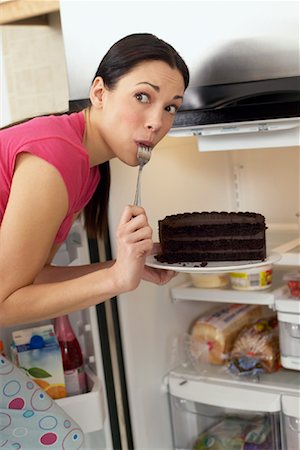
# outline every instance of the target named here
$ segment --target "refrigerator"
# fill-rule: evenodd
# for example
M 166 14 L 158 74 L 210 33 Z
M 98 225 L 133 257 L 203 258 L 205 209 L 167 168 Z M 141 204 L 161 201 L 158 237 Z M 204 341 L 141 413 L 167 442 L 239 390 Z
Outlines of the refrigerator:
M 276 311 L 276 302 L 289 296 L 282 276 L 300 266 L 299 239 L 299 147 L 280 146 L 269 147 L 200 152 L 196 136 L 175 137 L 168 135 L 158 144 L 142 174 L 142 202 L 153 230 L 153 240 L 158 242 L 158 221 L 167 215 L 195 211 L 255 211 L 266 216 L 268 253 L 278 249 L 282 254 L 281 260 L 273 266 L 273 286 L 265 291 L 242 292 L 229 289 L 202 289 L 192 287 L 189 273 L 180 273 L 166 285 L 160 286 L 142 281 L 136 289 L 83 311 L 72 313 L 70 317 L 83 351 L 89 384 L 89 393 L 59 400 L 59 404 L 79 423 L 86 434 L 85 449 L 187 450 L 192 448 L 199 435 L 223 418 L 237 416 L 251 422 L 255 416 L 265 420 L 272 433 L 272 450 L 299 450 L 300 446 L 300 371 L 281 368 L 277 373 L 250 380 L 232 377 L 221 368 L 206 366 L 195 367 L 191 362 L 185 345 L 187 333 L 193 320 L 212 307 L 229 303 L 263 305 L 267 310 Z M 274 29 L 280 33 L 291 11 L 293 16 L 299 2 L 234 2 L 100 1 L 61 1 L 61 19 L 69 81 L 70 104 L 84 105 L 91 81 L 101 57 L 117 39 L 132 32 L 153 32 L 173 44 L 192 67 L 205 63 L 203 48 L 214 50 L 219 42 L 234 39 L 237 33 L 248 39 L 256 26 L 262 37 L 267 36 L 266 25 L 278 3 L 281 7 L 273 21 Z M 126 166 L 117 160 L 111 160 L 111 186 L 109 208 L 109 228 L 105 240 L 88 240 L 81 221 L 77 221 L 55 259 L 55 264 L 81 264 L 105 260 L 116 256 L 115 234 L 124 206 L 133 202 L 138 169 Z M 294 44 L 300 21 L 296 18 L 296 27 L 284 30 Z M 11 329 L 1 331 L 8 352 Z M 198 60 L 186 50 L 197 47 Z M 195 30 L 200 34 L 195 43 Z

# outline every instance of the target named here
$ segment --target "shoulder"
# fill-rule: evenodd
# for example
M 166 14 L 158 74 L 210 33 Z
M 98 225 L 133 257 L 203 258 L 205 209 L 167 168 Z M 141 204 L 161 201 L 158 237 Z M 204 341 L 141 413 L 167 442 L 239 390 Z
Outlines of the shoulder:
M 52 214 L 59 213 L 60 219 L 66 215 L 68 207 L 68 193 L 64 182 L 62 178 L 55 168 L 42 159 L 30 154 L 24 153 L 19 155 L 16 161 L 15 170 L 11 190 L 18 202 L 22 202 L 22 199 L 28 196 L 26 204 L 28 208 L 30 204 L 38 205 L 45 202 L 45 208 L 52 210 Z M 26 194 L 16 196 L 16 193 L 21 194 L 22 190 L 26 190 Z M 41 212 L 40 207 L 37 211 Z
M 7 128 L 1 130 L 0 137 L 3 144 L 7 146 L 11 146 L 18 148 L 27 144 L 41 142 L 45 139 L 49 140 L 54 139 L 61 140 L 67 142 L 81 142 L 83 137 L 85 125 L 83 114 L 84 113 L 80 112 L 78 113 L 42 116 L 31 119 Z

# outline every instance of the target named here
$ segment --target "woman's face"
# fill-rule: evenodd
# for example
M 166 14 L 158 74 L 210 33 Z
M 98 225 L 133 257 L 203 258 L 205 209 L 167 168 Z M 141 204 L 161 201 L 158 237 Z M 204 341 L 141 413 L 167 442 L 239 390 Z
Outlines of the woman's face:
M 184 80 L 178 69 L 173 69 L 163 61 L 150 61 L 142 63 L 121 78 L 113 90 L 103 89 L 99 124 L 101 137 L 112 154 L 130 166 L 136 166 L 138 162 L 136 157 L 138 144 L 153 148 L 166 134 L 172 126 L 176 112 L 182 103 L 184 91 Z

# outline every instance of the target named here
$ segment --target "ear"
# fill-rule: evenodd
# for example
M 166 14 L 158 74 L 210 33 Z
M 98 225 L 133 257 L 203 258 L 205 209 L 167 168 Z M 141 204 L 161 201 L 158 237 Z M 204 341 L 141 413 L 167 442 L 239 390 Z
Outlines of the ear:
M 106 89 L 103 81 L 102 77 L 96 77 L 92 84 L 91 88 L 90 89 L 90 99 L 93 106 L 97 108 L 102 108 L 102 101 L 103 95 Z

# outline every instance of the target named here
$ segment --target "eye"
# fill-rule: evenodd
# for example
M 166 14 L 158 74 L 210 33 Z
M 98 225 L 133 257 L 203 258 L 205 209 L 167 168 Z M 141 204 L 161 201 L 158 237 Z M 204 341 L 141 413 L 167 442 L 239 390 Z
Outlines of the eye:
M 178 109 L 178 107 L 174 105 L 170 105 L 166 107 L 166 111 L 171 113 L 171 114 L 175 115 Z
M 141 92 L 142 93 L 137 93 L 135 96 L 138 101 L 142 103 L 148 103 L 149 101 L 149 95 L 145 93 Z

